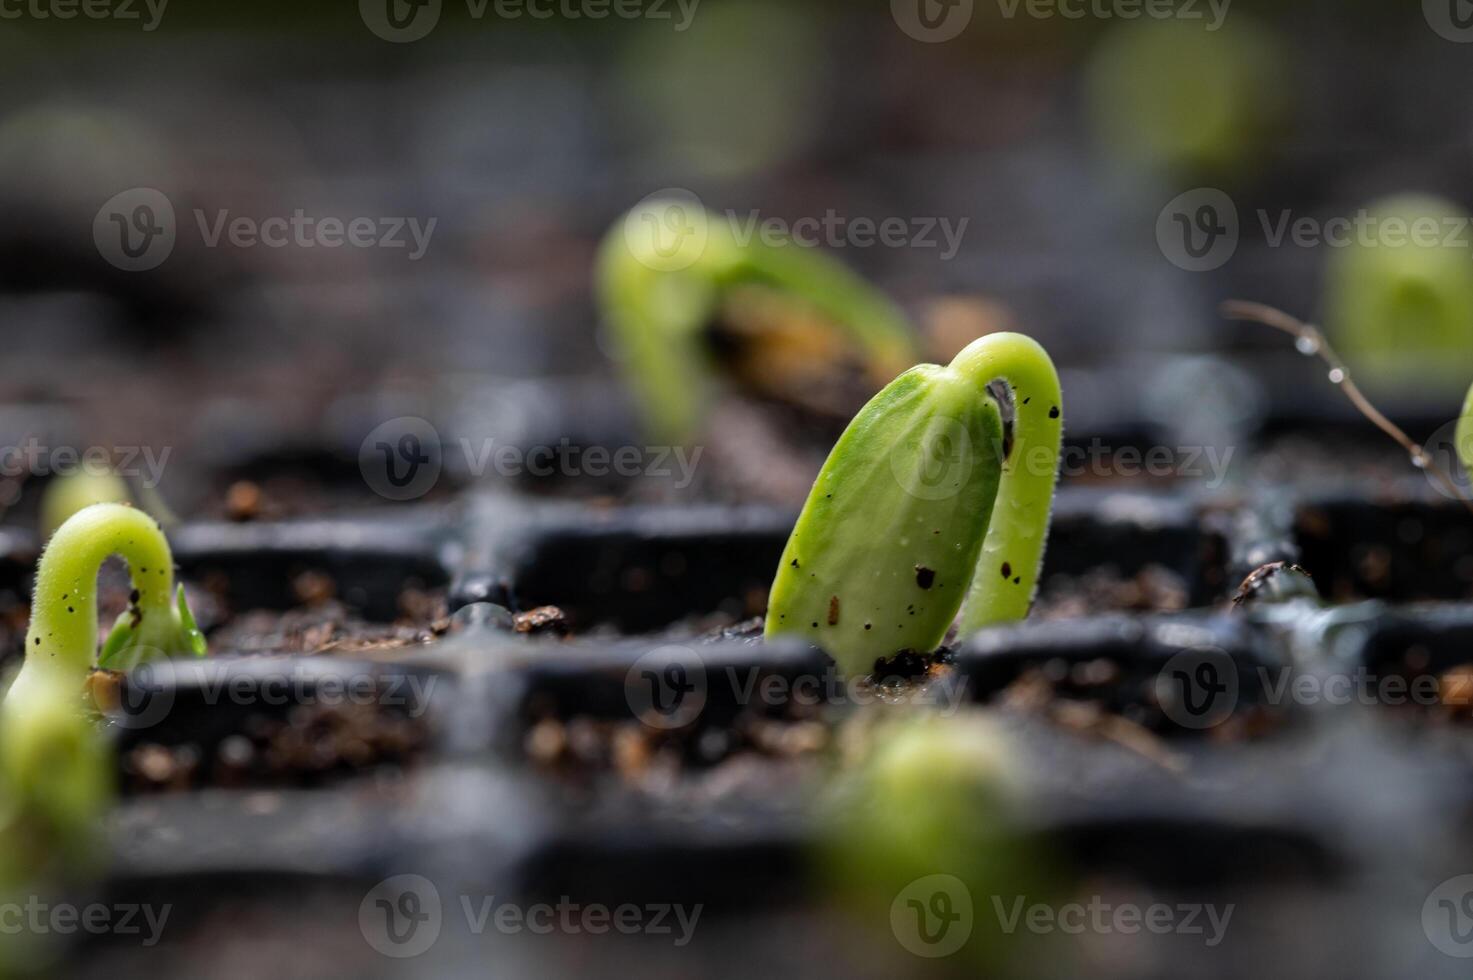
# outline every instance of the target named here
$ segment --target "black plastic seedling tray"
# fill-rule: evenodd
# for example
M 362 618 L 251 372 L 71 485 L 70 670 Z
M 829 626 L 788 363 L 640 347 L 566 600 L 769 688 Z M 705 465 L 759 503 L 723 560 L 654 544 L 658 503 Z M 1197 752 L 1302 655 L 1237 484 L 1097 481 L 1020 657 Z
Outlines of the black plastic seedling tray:
M 311 955 L 262 953 L 285 972 L 377 975 L 661 971 L 735 973 L 730 957 L 779 909 L 788 909 L 813 941 L 786 936 L 780 971 L 922 976 L 932 966 L 897 949 L 886 924 L 844 911 L 821 867 L 835 740 L 842 728 L 903 694 L 913 710 L 975 712 L 995 719 L 1010 738 L 1029 801 L 1014 833 L 1051 854 L 1087 892 L 1237 903 L 1238 924 L 1211 959 L 1174 936 L 1151 946 L 1150 976 L 1225 976 L 1258 966 L 1266 948 L 1315 975 L 1373 975 L 1382 940 L 1345 920 L 1373 908 L 1415 939 L 1424 894 L 1451 871 L 1444 846 L 1473 816 L 1473 735 L 1424 708 L 1304 705 L 1274 693 L 1279 676 L 1355 664 L 1436 674 L 1465 664 L 1473 622 L 1456 552 L 1421 557 L 1406 577 L 1395 559 L 1374 604 L 1230 602 L 1253 560 L 1300 561 L 1327 599 L 1372 599 L 1358 548 L 1398 548 L 1416 521 L 1423 540 L 1466 533 L 1455 512 L 1423 502 L 1348 502 L 1275 491 L 1270 505 L 1066 486 L 1061 493 L 1036 618 L 953 645 L 928 673 L 903 665 L 859 688 L 843 686 L 823 652 L 798 642 L 762 643 L 755 622 L 794 513 L 767 506 L 625 506 L 478 492 L 445 503 L 275 524 L 185 524 L 170 531 L 185 587 L 212 600 L 217 625 L 242 614 L 290 616 L 303 602 L 302 575 L 325 576 L 338 603 L 371 628 L 403 616 L 405 590 L 441 595 L 443 618 L 414 639 L 313 654 L 215 648 L 210 658 L 146 668 L 124 683 L 114 727 L 123 797 L 107 828 L 114 860 L 95 892 L 114 901 L 171 903 L 179 910 L 158 949 L 141 950 L 115 936 L 73 943 L 66 964 L 79 975 L 187 971 L 240 941 L 225 922 L 277 935 L 321 934 Z M 588 935 L 558 946 L 526 934 L 467 934 L 458 899 L 488 894 L 523 903 L 699 903 L 706 917 L 689 946 L 611 936 L 607 964 Z M 388 957 L 360 907 L 381 880 L 408 873 L 431 880 L 441 895 L 444 936 L 414 959 Z M 643 691 L 699 679 L 699 710 L 661 722 Z M 0 586 L 24 590 L 36 542 L 16 533 L 0 565 Z M 1155 609 L 1148 589 L 1086 592 L 1085 580 L 1130 581 L 1147 569 L 1175 583 Z M 563 609 L 562 630 L 527 631 L 514 614 L 549 603 Z M 1388 789 L 1424 821 L 1410 838 L 1381 801 Z M 1049 975 L 1049 966 L 1010 964 L 1017 975 Z M 1088 949 L 1065 947 L 1062 963 L 1088 961 Z M 1432 608 L 1395 603 L 1401 598 L 1446 600 Z M 1286 936 L 1276 917 L 1303 916 Z

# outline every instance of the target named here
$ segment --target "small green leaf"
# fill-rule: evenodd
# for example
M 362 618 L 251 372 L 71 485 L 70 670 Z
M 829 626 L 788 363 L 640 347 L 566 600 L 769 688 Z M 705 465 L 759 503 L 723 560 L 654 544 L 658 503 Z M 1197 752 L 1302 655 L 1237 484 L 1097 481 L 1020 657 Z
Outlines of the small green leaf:
M 126 611 L 118 617 L 109 633 L 98 658 L 98 666 L 108 669 L 122 669 L 119 665 L 119 659 L 134 637 L 134 630 L 131 624 L 129 615 Z
M 146 661 L 179 656 L 202 657 L 207 653 L 206 641 L 187 604 L 181 583 L 177 588 L 175 606 L 146 612 L 140 617 L 132 610 L 125 611 L 118 617 L 103 646 L 98 662 L 101 667 L 117 670 L 128 670 Z
M 207 652 L 207 644 L 204 636 L 199 629 L 190 609 L 187 604 L 184 588 L 181 582 L 177 589 L 177 610 L 179 615 L 182 637 L 184 645 L 182 652 L 192 652 L 195 657 L 204 657 Z

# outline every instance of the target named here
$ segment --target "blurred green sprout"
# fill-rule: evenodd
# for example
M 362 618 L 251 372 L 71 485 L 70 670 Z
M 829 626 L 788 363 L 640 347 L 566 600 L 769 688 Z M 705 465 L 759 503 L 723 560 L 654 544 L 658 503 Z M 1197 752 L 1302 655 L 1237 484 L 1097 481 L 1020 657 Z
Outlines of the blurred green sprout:
M 617 354 L 648 433 L 673 444 L 690 444 L 701 430 L 717 384 L 718 360 L 708 333 L 736 299 L 756 294 L 794 320 L 820 318 L 856 348 L 875 389 L 915 362 L 915 337 L 903 313 L 886 297 L 833 258 L 796 244 L 768 244 L 757 234 L 744 238 L 726 217 L 707 211 L 694 196 L 685 192 L 647 199 L 624 216 L 609 232 L 600 248 L 595 279 L 598 299 Z
M 172 555 L 159 525 L 144 512 L 120 503 L 94 503 L 69 517 L 49 540 L 39 561 L 23 662 L 0 707 L 0 822 L 12 830 L 11 857 L 0 861 L 0 888 L 11 887 L 50 860 L 64 863 L 84 850 L 112 793 L 112 756 L 88 709 L 87 682 L 96 656 L 101 666 L 123 670 L 159 656 L 203 656 L 206 644 L 185 602 L 182 587 L 175 588 Z M 103 561 L 116 554 L 127 560 L 132 585 L 129 608 L 118 618 L 98 656 L 97 580 Z
M 1233 180 L 1250 169 L 1285 115 L 1285 58 L 1281 44 L 1271 33 L 1234 12 L 1232 19 L 1215 29 L 1180 19 L 1118 25 L 1100 43 L 1087 70 L 1085 89 L 1098 140 L 1114 158 L 1129 166 L 1174 178 Z
M 903 373 L 860 410 L 832 450 L 813 487 L 786 546 L 770 594 L 765 635 L 802 634 L 830 653 L 847 674 L 863 674 L 902 651 L 930 653 L 941 643 L 961 610 L 961 635 L 1026 617 L 1036 593 L 1050 521 L 1062 435 L 1062 398 L 1056 369 L 1041 345 L 1021 334 L 996 332 L 972 342 L 946 367 L 923 364 Z M 1012 418 L 1012 439 L 1005 445 L 1001 410 L 990 389 L 999 382 L 1006 387 Z
M 1409 386 L 1444 391 L 1451 397 L 1473 373 L 1473 266 L 1469 260 L 1469 215 L 1450 201 L 1423 194 L 1402 194 L 1375 201 L 1365 208 L 1359 220 L 1367 231 L 1355 233 L 1345 247 L 1334 249 L 1327 269 L 1325 325 L 1338 346 L 1370 388 L 1389 391 Z
M 49 539 L 61 525 L 75 513 L 94 503 L 125 503 L 132 499 L 126 480 L 111 470 L 91 470 L 84 468 L 73 472 L 57 475 L 46 486 L 40 498 L 40 528 L 43 539 Z
M 820 860 L 841 905 L 869 923 L 888 923 L 900 943 L 929 956 L 958 953 L 986 975 L 1012 975 L 999 969 L 1005 957 L 1027 952 L 1005 933 L 988 906 L 990 895 L 1051 895 L 1064 877 L 1047 850 L 1016 830 L 1026 801 L 1023 768 L 1016 761 L 1019 749 L 1007 731 L 979 714 L 940 715 L 905 713 L 901 716 L 852 721 L 843 741 L 845 763 L 830 797 Z M 951 935 L 944 920 L 960 917 L 968 923 Z

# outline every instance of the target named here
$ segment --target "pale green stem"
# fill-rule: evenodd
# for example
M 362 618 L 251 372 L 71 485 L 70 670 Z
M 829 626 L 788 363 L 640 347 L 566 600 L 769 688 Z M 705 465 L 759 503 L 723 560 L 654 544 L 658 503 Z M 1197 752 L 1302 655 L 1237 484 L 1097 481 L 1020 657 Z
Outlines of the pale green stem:
M 1058 472 L 1063 426 L 1061 389 L 1056 369 L 1043 347 L 1026 335 L 997 332 L 974 341 L 953 360 L 951 367 L 974 380 L 979 389 L 1000 380 L 1010 387 L 1014 404 L 1013 440 L 1008 457 L 1004 460 L 996 504 L 960 620 L 963 637 L 991 624 L 1021 620 L 1027 616 L 1038 586 Z
M 8 698 L 24 696 L 33 675 L 45 674 L 75 681 L 78 690 L 94 662 L 98 640 L 97 579 L 104 560 L 118 554 L 127 562 L 134 590 L 139 594 L 133 606 L 140 617 L 137 632 L 141 643 L 166 653 L 175 651 L 179 622 L 175 607 L 172 556 L 166 540 L 154 519 L 140 510 L 122 504 L 104 503 L 85 507 L 67 520 L 48 542 L 38 567 L 29 628 L 25 642 L 25 662 Z

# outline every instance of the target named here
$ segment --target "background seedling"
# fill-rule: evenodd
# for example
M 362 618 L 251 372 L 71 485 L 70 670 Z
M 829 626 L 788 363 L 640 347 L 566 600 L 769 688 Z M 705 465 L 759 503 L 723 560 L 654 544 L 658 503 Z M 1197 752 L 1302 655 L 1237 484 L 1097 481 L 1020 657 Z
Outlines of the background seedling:
M 1374 202 L 1364 209 L 1370 234 L 1355 233 L 1345 247 L 1332 249 L 1327 271 L 1326 329 L 1372 391 L 1409 387 L 1452 395 L 1473 375 L 1473 266 L 1468 263 L 1468 214 L 1451 201 L 1422 194 L 1402 194 Z
M 947 366 L 919 365 L 894 380 L 859 412 L 835 446 L 816 481 L 784 551 L 769 599 L 766 636 L 795 633 L 807 636 L 830 653 L 847 673 L 862 673 L 900 651 L 930 652 L 939 645 L 966 601 L 960 627 L 965 635 L 990 624 L 1025 618 L 1036 591 L 1051 512 L 1062 433 L 1062 400 L 1056 371 L 1042 346 L 1020 334 L 998 333 L 975 340 Z M 1014 419 L 1012 444 L 1004 444 L 1000 409 L 987 388 L 999 380 L 1010 390 Z
M 40 529 L 43 538 L 48 538 L 70 517 L 87 506 L 97 503 L 124 503 L 130 501 L 130 492 L 125 480 L 110 469 L 98 472 L 82 469 L 75 472 L 56 476 L 46 486 L 40 499 Z
M 793 320 L 819 318 L 856 347 L 876 388 L 915 361 L 914 336 L 901 310 L 836 260 L 804 246 L 766 244 L 756 235 L 741 242 L 726 219 L 684 201 L 647 202 L 616 223 L 601 245 L 595 278 L 599 301 L 645 427 L 656 439 L 689 444 L 699 432 L 714 388 L 715 360 L 704 334 L 735 294 L 749 286 L 763 290 L 762 298 L 778 303 Z
M 157 521 L 142 511 L 124 504 L 102 503 L 86 507 L 69 518 L 49 540 L 39 562 L 26 644 L 26 657 L 6 702 L 25 700 L 29 688 L 42 676 L 58 675 L 80 687 L 96 655 L 99 666 L 125 670 L 148 658 L 205 654 L 205 643 L 185 602 L 182 586 L 175 588 L 172 555 Z M 127 561 L 133 590 L 129 609 L 119 616 L 98 656 L 97 578 L 102 563 L 115 553 Z
M 970 911 L 970 929 L 958 930 L 969 960 L 997 969 L 997 959 L 1017 949 L 1005 943 L 989 896 L 1039 895 L 1051 893 L 1057 874 L 1044 848 L 1023 839 L 1013 829 L 1024 809 L 1025 786 L 1015 763 L 1019 750 L 1008 733 L 979 715 L 944 716 L 925 715 L 882 718 L 878 723 L 854 725 L 841 744 L 850 767 L 831 799 L 831 833 L 825 837 L 825 864 L 842 900 L 868 923 L 889 921 L 897 936 L 913 935 L 921 914 L 952 915 Z

